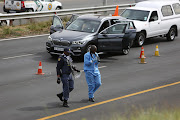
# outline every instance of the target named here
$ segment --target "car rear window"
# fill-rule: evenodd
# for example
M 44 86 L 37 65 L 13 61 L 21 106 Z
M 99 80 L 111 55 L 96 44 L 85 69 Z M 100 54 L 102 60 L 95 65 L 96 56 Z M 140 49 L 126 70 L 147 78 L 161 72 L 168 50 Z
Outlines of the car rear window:
M 175 14 L 180 14 L 180 4 L 178 3 L 172 5 L 175 12 Z
M 161 10 L 164 17 L 165 16 L 169 16 L 173 15 L 173 13 L 172 9 L 170 5 L 165 5 L 167 6 L 163 6 Z

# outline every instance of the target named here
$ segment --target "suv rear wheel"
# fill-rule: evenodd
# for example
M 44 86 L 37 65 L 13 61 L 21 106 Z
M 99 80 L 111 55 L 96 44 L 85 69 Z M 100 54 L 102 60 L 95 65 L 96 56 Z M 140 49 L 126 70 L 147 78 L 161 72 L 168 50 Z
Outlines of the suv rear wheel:
M 167 40 L 169 41 L 173 41 L 175 38 L 176 34 L 176 30 L 173 26 L 172 29 L 171 27 L 167 35 Z

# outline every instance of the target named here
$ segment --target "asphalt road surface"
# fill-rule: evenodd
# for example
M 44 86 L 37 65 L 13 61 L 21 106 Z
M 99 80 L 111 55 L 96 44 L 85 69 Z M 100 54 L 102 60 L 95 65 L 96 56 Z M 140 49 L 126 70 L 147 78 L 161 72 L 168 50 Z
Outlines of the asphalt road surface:
M 82 120 L 84 117 L 87 120 L 105 120 L 115 113 L 124 113 L 132 108 L 132 106 L 147 108 L 154 106 L 164 109 L 171 107 L 180 107 L 180 66 L 179 68 L 180 60 L 180 37 L 176 38 L 176 40 L 172 42 L 168 42 L 165 38 L 156 38 L 148 40 L 144 45 L 146 60 L 147 64 L 139 64 L 140 59 L 138 58 L 140 54 L 141 48 L 139 47 L 133 47 L 128 55 L 112 54 L 100 54 L 101 62 L 99 66 L 102 77 L 102 85 L 96 93 L 95 98 L 96 102 L 92 103 L 88 102 L 88 90 L 84 74 L 84 72 L 80 78 L 75 80 L 75 89 L 70 95 L 69 104 L 71 108 L 63 108 L 62 104 L 56 96 L 56 94 L 62 91 L 62 84 L 56 84 L 56 68 L 57 58 L 53 58 L 46 52 L 45 45 L 48 36 L 43 36 L 39 37 L 27 38 L 1 41 L 0 45 L 0 112 L 1 120 L 32 120 L 47 117 L 52 120 Z M 45 75 L 35 75 L 38 69 L 39 61 L 42 61 L 42 69 Z M 159 45 L 160 57 L 153 56 L 156 45 Z M 78 66 L 79 69 L 83 69 L 83 62 L 77 60 L 73 62 Z M 171 85 L 172 83 L 176 84 Z
M 102 6 L 103 4 L 103 0 L 56 0 L 59 1 L 62 3 L 64 9 L 77 8 L 89 7 Z M 129 1 L 125 0 L 107 0 L 107 5 L 111 5 L 124 4 L 134 3 L 136 1 L 134 0 L 127 0 Z M 3 7 L 4 3 L 2 2 L 0 2 L 0 13 L 4 13 L 5 14 L 4 10 L 3 12 Z

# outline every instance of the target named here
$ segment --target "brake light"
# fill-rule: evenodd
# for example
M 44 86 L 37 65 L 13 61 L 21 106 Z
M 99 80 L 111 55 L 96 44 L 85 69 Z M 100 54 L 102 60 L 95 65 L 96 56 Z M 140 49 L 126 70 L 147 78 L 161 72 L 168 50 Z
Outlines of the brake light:
M 24 1 L 21 1 L 21 7 L 24 8 L 25 8 Z

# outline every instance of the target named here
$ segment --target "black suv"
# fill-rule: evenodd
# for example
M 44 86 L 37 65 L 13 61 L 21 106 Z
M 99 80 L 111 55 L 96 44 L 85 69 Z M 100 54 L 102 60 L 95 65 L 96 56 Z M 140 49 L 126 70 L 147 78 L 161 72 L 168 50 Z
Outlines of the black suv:
M 98 50 L 98 52 L 122 52 L 122 54 L 128 54 L 129 52 L 132 41 L 135 39 L 136 34 L 136 30 L 133 22 L 123 18 L 119 16 L 107 16 L 93 15 L 89 14 L 87 15 L 83 15 L 76 17 L 76 19 L 70 22 L 72 22 L 65 28 L 64 28 L 61 20 L 58 16 L 54 16 L 52 25 L 50 29 L 51 33 L 51 34 L 48 38 L 48 42 L 46 42 L 46 48 L 49 54 L 50 53 L 53 57 L 53 55 L 60 54 L 62 53 L 65 47 L 69 47 L 73 52 L 75 57 L 76 56 L 83 56 L 89 49 L 91 45 L 96 45 Z

